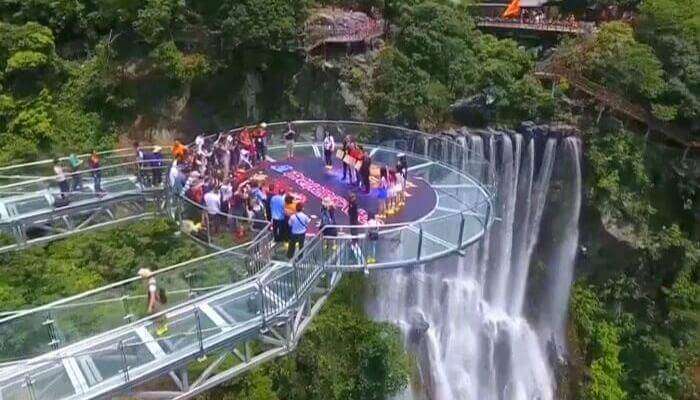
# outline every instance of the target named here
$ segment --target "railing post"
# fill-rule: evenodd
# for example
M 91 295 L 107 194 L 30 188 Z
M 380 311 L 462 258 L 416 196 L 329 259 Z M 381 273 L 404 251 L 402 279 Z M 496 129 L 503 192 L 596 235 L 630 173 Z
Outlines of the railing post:
M 419 233 L 417 249 L 417 256 L 416 260 L 420 262 L 421 257 L 423 240 L 423 225 L 421 222 L 419 225 Z
M 485 216 L 484 227 L 483 226 L 484 232 L 485 232 L 488 226 L 490 218 L 491 208 L 491 202 L 487 202 L 486 207 L 486 212 Z
M 194 273 L 190 272 L 185 274 L 185 278 L 187 282 L 188 286 L 188 295 L 189 299 L 194 297 L 193 285 L 193 281 Z
M 129 373 L 129 369 L 123 340 L 120 340 L 118 344 L 118 351 L 120 352 L 122 363 L 122 371 L 124 378 L 125 383 L 130 381 Z
M 123 292 L 120 300 L 121 300 L 124 311 L 124 315 L 123 319 L 128 323 L 131 323 L 133 320 L 133 316 L 130 312 L 128 302 L 128 298 L 127 294 Z
M 203 338 L 200 313 L 198 308 L 194 308 L 194 312 L 196 321 L 196 327 L 197 331 L 196 331 L 198 343 L 199 345 L 200 356 L 197 360 L 202 360 L 206 358 L 206 356 L 204 350 L 203 342 Z
M 464 231 L 465 227 L 466 219 L 465 220 L 464 212 L 460 212 L 461 221 L 457 245 L 457 249 L 459 249 L 462 247 Z
M 262 322 L 262 326 L 266 325 L 265 301 L 262 282 L 258 279 L 256 281 L 256 285 L 258 289 L 260 300 L 260 309 Z
M 211 226 L 209 214 L 205 212 L 204 211 L 202 215 L 205 216 L 206 220 L 207 240 L 207 242 L 210 246 L 211 244 Z
M 32 379 L 31 375 L 27 374 L 25 378 L 25 386 L 27 387 L 27 391 L 31 400 L 36 400 L 36 394 L 34 388 L 34 379 Z
M 58 330 L 56 326 L 55 320 L 49 310 L 46 315 L 46 320 L 41 324 L 46 327 L 49 340 L 51 341 L 47 344 L 54 350 L 58 350 L 60 342 L 60 339 L 58 334 Z

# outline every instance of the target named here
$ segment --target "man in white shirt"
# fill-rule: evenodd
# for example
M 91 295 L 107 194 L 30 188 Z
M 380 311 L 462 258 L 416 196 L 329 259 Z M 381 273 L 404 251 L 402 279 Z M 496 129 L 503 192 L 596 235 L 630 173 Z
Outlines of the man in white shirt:
M 211 228 L 211 234 L 218 234 L 218 221 L 221 214 L 221 203 L 220 196 L 218 188 L 214 188 L 213 190 L 209 192 L 204 195 L 204 199 L 210 230 Z
M 56 180 L 59 186 L 60 191 L 63 198 L 70 190 L 68 182 L 64 171 L 59 159 L 54 159 L 54 164 L 53 169 L 56 176 Z
M 333 154 L 335 150 L 335 142 L 333 137 L 329 131 L 325 131 L 325 136 L 323 142 L 324 152 L 324 156 L 327 169 L 332 169 L 332 160 Z

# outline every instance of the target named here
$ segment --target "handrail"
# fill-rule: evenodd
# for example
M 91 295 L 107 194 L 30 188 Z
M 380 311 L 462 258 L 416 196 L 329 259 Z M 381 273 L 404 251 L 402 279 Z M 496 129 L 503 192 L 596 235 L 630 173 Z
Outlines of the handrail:
M 19 168 L 35 166 L 47 164 L 52 164 L 54 159 L 50 158 L 36 161 L 0 166 L 0 172 Z M 126 157 L 127 155 L 120 156 L 119 154 L 124 153 L 133 152 L 133 148 L 120 148 L 118 149 L 108 150 L 97 152 L 98 155 L 103 156 L 108 156 L 108 158 Z M 142 146 L 141 149 L 151 150 L 157 147 L 161 147 L 164 149 L 170 149 L 172 146 Z M 92 153 L 85 153 L 75 156 L 79 159 L 85 159 L 90 157 Z M 68 161 L 69 157 L 58 157 L 59 161 Z M 133 157 L 133 153 L 128 155 Z
M 0 319 L 0 324 L 5 323 L 29 314 L 43 311 L 48 309 L 91 296 L 109 291 L 109 290 L 124 286 L 128 284 L 140 281 L 144 278 L 137 276 L 129 278 L 72 296 L 68 297 L 40 306 L 25 310 L 19 311 L 9 317 Z M 156 277 L 165 273 L 169 272 L 203 261 L 232 252 L 241 248 L 249 245 L 249 243 L 234 246 L 234 247 L 185 261 L 165 268 L 154 271 L 151 276 Z
M 81 176 L 87 174 L 91 174 L 96 171 L 100 171 L 101 172 L 114 170 L 120 168 L 134 166 L 138 166 L 141 171 L 152 171 L 156 169 L 162 169 L 166 166 L 160 167 L 155 167 L 147 165 L 152 161 L 148 160 L 142 161 L 134 161 L 117 164 L 109 165 L 95 169 L 88 168 L 72 172 L 63 172 L 67 180 L 75 176 Z M 6 189 L 12 189 L 24 186 L 49 182 L 56 182 L 56 175 L 52 173 L 52 175 L 4 185 L 0 185 L 0 195 L 2 195 Z M 164 159 L 160 162 L 166 164 L 172 160 Z
M 262 325 L 299 303 L 323 274 L 327 272 L 348 269 L 367 268 L 367 262 L 343 265 L 334 261 L 335 253 L 324 254 L 326 241 L 342 238 L 349 242 L 364 237 L 356 234 L 334 237 L 324 235 L 329 228 L 348 229 L 352 232 L 364 232 L 375 229 L 385 232 L 414 226 L 420 233 L 415 260 L 402 259 L 375 265 L 381 267 L 425 262 L 461 249 L 469 244 L 462 235 L 466 214 L 485 206 L 484 212 L 468 216 L 479 222 L 481 230 L 473 236 L 478 239 L 493 221 L 492 202 L 495 191 L 488 191 L 481 180 L 471 177 L 467 180 L 480 191 L 479 201 L 467 208 L 435 217 L 400 223 L 392 223 L 375 227 L 356 225 L 336 225 L 323 227 L 318 235 L 307 242 L 303 249 L 295 255 L 290 264 L 281 263 L 278 267 L 268 261 L 268 268 L 254 269 L 247 278 L 177 305 L 178 310 L 204 301 L 214 295 L 235 288 L 242 291 L 255 287 L 262 298 Z M 442 152 L 459 150 L 463 155 L 471 154 L 474 162 L 481 168 L 486 165 L 481 154 L 473 153 L 461 143 L 449 140 L 442 136 L 428 135 L 418 131 L 381 124 L 371 124 L 352 121 L 295 121 L 295 125 L 308 124 L 318 124 L 341 125 L 391 129 L 394 134 L 398 132 L 413 132 L 424 141 L 425 156 L 410 152 L 413 148 L 401 150 L 411 156 L 426 159 L 463 176 L 468 176 L 465 163 L 451 156 L 444 162 L 431 158 L 432 144 L 429 140 L 438 139 L 440 146 Z M 422 257 L 421 247 L 423 236 L 423 225 L 444 221 L 458 216 L 461 222 L 458 240 L 446 242 L 443 250 Z M 269 224 L 265 221 L 221 213 L 225 216 L 242 220 L 268 224 L 250 242 L 171 266 L 154 272 L 154 277 L 227 254 L 242 256 L 235 251 L 244 247 L 257 251 L 256 245 L 270 239 Z M 31 309 L 0 319 L 0 324 L 71 303 L 140 281 L 141 276 L 128 279 Z M 280 287 L 289 284 L 294 288 L 293 296 L 288 300 L 270 305 L 269 314 L 265 307 L 265 291 L 275 284 Z M 153 320 L 175 309 L 171 307 L 157 314 L 118 327 L 92 337 L 97 338 L 116 332 L 122 332 L 137 323 Z M 206 212 L 204 207 L 179 194 L 184 204 L 194 205 L 199 210 Z M 268 130 L 287 125 L 283 122 L 268 125 Z M 77 344 L 85 345 L 85 338 L 66 347 L 72 347 Z M 449 164 L 450 160 L 462 163 L 460 168 Z M 47 361 L 48 357 L 39 357 L 35 360 Z M 411 144 L 411 137 L 401 138 Z M 63 356 L 63 351 L 49 354 Z M 199 336 L 202 328 L 197 327 Z

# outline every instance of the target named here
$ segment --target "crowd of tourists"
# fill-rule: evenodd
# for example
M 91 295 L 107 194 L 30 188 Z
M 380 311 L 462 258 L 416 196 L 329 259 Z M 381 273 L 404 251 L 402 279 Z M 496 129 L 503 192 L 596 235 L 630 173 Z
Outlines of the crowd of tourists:
M 306 213 L 303 196 L 288 192 L 286 187 L 270 180 L 268 176 L 249 171 L 265 160 L 270 137 L 265 122 L 252 127 L 220 134 L 215 137 L 198 136 L 190 148 L 177 140 L 172 148 L 173 162 L 169 172 L 169 182 L 174 192 L 205 208 L 202 225 L 212 234 L 216 235 L 225 230 L 242 237 L 247 230 L 257 231 L 268 221 L 272 222 L 274 241 L 286 243 L 288 257 L 293 258 L 297 248 L 301 248 L 312 223 L 311 219 Z M 372 161 L 370 154 L 348 134 L 338 146 L 333 136 L 325 127 L 316 133 L 322 139 L 325 167 L 330 170 L 336 157 L 342 164 L 342 181 L 358 189 L 359 194 L 368 195 L 372 189 L 371 177 Z M 408 170 L 405 156 L 401 156 L 395 168 L 380 166 L 376 178 L 376 194 L 380 202 L 379 211 L 375 218 L 379 223 L 405 203 L 406 175 Z M 324 230 L 324 236 L 333 237 L 339 233 L 332 227 L 337 224 L 335 205 L 332 199 L 323 198 L 319 212 L 320 218 L 313 226 Z M 293 159 L 295 142 L 298 136 L 295 127 L 290 122 L 282 135 L 285 145 L 287 159 Z M 349 225 L 360 225 L 357 194 L 353 193 L 347 198 Z
M 286 187 L 270 180 L 266 175 L 249 171 L 265 161 L 270 138 L 265 122 L 254 126 L 207 137 L 199 135 L 189 147 L 177 139 L 172 147 L 172 163 L 166 176 L 172 192 L 188 199 L 204 211 L 198 228 L 204 227 L 211 236 L 228 231 L 241 238 L 249 231 L 258 231 L 271 222 L 275 241 L 286 243 L 288 256 L 292 258 L 303 245 L 313 220 L 306 213 L 303 195 L 288 192 Z M 371 155 L 351 135 L 344 135 L 341 142 L 337 144 L 333 135 L 322 126 L 316 133 L 322 143 L 325 167 L 331 170 L 336 159 L 342 164 L 342 181 L 355 188 L 345 200 L 343 210 L 348 215 L 349 225 L 373 224 L 380 225 L 404 204 L 408 167 L 405 156 L 401 155 L 394 167 L 373 165 Z M 83 179 L 88 173 L 92 178 L 92 190 L 98 195 L 104 195 L 102 188 L 103 171 L 100 154 L 94 151 L 87 159 L 87 166 L 83 166 L 84 161 L 72 153 L 65 161 L 55 159 L 53 169 L 62 199 L 69 193 L 84 190 Z M 133 159 L 120 166 L 133 169 L 137 181 L 143 188 L 163 186 L 163 175 L 167 168 L 161 147 L 144 148 L 136 141 L 133 145 Z M 327 237 L 337 237 L 336 201 L 330 198 L 323 198 L 317 221 L 313 221 L 313 227 L 322 230 Z M 379 204 L 377 213 L 366 213 L 361 221 L 357 195 L 368 195 L 374 187 Z M 297 133 L 293 124 L 289 122 L 282 136 L 285 145 L 287 159 L 293 159 Z M 351 234 L 357 235 L 358 229 L 351 229 Z

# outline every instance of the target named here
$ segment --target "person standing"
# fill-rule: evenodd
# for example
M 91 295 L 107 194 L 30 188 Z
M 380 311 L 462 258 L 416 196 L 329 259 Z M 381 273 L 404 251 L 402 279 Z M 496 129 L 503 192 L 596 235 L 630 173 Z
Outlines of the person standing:
M 156 279 L 150 269 L 143 268 L 138 271 L 138 275 L 146 282 L 147 306 L 147 311 L 148 315 L 152 315 L 160 313 L 163 309 L 163 305 L 167 303 L 167 296 L 165 290 L 158 287 Z M 155 321 L 156 335 L 161 336 L 168 332 L 168 328 L 165 318 L 165 315 L 161 315 Z
M 388 178 L 388 170 L 385 164 L 380 169 L 380 178 L 378 191 L 377 195 L 379 202 L 378 218 L 385 218 L 387 209 L 387 202 L 389 185 Z
M 266 148 L 267 132 L 266 130 L 267 124 L 263 121 L 257 128 L 254 133 L 254 139 L 256 148 L 256 152 L 258 161 L 264 161 L 266 154 Z
M 62 198 L 65 198 L 66 194 L 70 191 L 69 184 L 62 166 L 60 161 L 57 157 L 53 162 L 54 166 L 53 165 L 53 170 L 56 178 L 55 179 L 58 184 L 60 192 Z
M 187 152 L 187 147 L 183 145 L 181 141 L 178 139 L 176 139 L 172 148 L 172 154 L 174 159 L 181 163 L 185 161 L 186 156 Z
M 137 181 L 142 185 L 145 184 L 144 180 L 143 169 L 145 157 L 143 150 L 142 150 L 138 141 L 134 141 L 133 144 L 135 160 L 136 172 Z
M 157 146 L 153 149 L 153 153 L 150 158 L 149 168 L 151 168 L 152 182 L 153 186 L 160 186 L 162 182 L 162 170 L 164 165 L 163 161 L 162 150 L 161 146 Z
M 291 231 L 289 247 L 287 253 L 288 258 L 291 260 L 295 255 L 297 244 L 298 244 L 300 252 L 304 245 L 305 237 L 307 232 L 310 219 L 303 211 L 303 203 L 297 203 L 296 206 L 296 213 L 289 218 L 290 233 Z
M 285 218 L 283 238 L 286 241 L 288 246 L 291 235 L 289 220 L 296 212 L 296 205 L 294 197 L 291 193 L 287 193 L 284 199 L 284 206 Z
M 335 150 L 335 141 L 333 137 L 327 129 L 325 132 L 325 136 L 323 141 L 324 155 L 326 167 L 328 170 L 332 169 L 332 160 L 333 154 Z
M 352 226 L 359 226 L 359 211 L 357 197 L 355 193 L 351 193 L 348 199 L 348 212 L 349 224 Z M 351 228 L 351 235 L 354 236 L 358 235 L 358 230 L 355 228 Z
M 366 258 L 367 264 L 376 264 L 377 243 L 379 239 L 379 223 L 374 214 L 369 213 L 368 217 L 367 226 L 367 239 L 366 246 L 367 244 L 366 254 Z M 368 273 L 367 269 L 365 272 Z
M 72 183 L 73 181 L 72 188 L 73 191 L 78 191 L 78 190 L 82 191 L 83 186 L 82 185 L 82 178 L 79 172 L 79 168 L 83 161 L 78 158 L 73 152 L 69 156 L 69 164 L 71 169 Z
M 359 173 L 361 180 L 361 185 L 365 194 L 369 194 L 371 189 L 370 186 L 370 177 L 371 159 L 368 153 L 363 152 L 363 156 Z
M 333 237 L 337 237 L 337 228 L 333 227 L 333 225 L 336 225 L 335 210 L 332 200 L 328 197 L 325 197 L 322 201 L 320 216 L 320 225 L 319 227 L 322 232 L 324 236 Z
M 287 153 L 287 158 L 291 160 L 294 156 L 294 147 L 295 143 L 296 133 L 291 122 L 288 122 L 287 130 L 284 135 L 284 137 Z
M 345 163 L 346 158 L 349 154 L 350 146 L 350 137 L 346 135 L 343 139 L 342 144 L 342 154 L 341 163 L 343 166 L 343 175 L 342 180 L 345 180 L 348 174 L 350 168 L 346 162 Z
M 90 168 L 93 179 L 93 189 L 96 194 L 102 195 L 101 180 L 100 158 L 97 152 L 94 149 L 88 161 L 88 164 Z
M 273 183 L 270 183 L 267 189 L 264 194 L 265 194 L 265 204 L 264 202 L 266 216 L 268 221 L 272 221 L 271 204 L 271 200 L 275 193 L 274 192 L 275 187 Z
M 284 225 L 286 220 L 285 215 L 285 193 L 283 189 L 279 189 L 278 194 L 272 196 L 270 202 L 271 214 L 273 226 L 273 235 L 275 242 L 279 242 L 283 240 Z
M 212 188 L 214 189 L 208 192 L 204 195 L 204 200 L 205 206 L 207 213 L 208 222 L 208 226 L 210 230 L 210 234 L 214 235 L 218 233 L 218 218 L 221 212 L 221 197 L 218 188 Z

